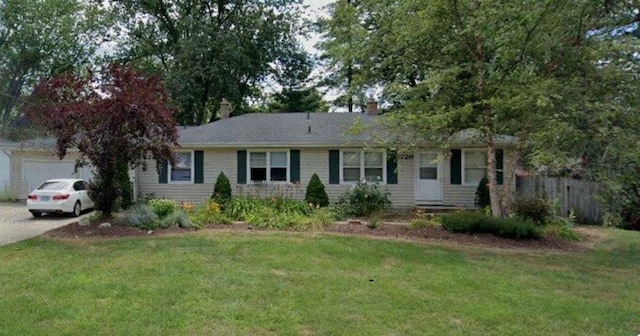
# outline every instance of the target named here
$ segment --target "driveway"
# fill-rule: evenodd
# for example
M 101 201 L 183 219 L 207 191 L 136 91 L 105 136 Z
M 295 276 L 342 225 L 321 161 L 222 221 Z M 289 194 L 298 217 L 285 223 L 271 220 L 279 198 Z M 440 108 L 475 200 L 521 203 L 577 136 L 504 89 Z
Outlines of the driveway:
M 67 215 L 44 215 L 39 218 L 34 218 L 26 208 L 26 204 L 22 203 L 0 203 L 0 246 L 5 245 L 38 236 L 45 232 L 68 224 L 78 220 L 78 218 L 74 218 Z

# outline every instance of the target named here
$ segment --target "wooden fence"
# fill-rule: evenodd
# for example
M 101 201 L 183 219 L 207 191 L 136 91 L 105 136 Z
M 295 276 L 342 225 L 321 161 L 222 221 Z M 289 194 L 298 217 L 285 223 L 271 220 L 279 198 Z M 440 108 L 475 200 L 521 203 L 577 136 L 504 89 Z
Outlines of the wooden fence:
M 574 178 L 556 177 L 528 176 L 530 177 L 517 177 L 516 182 L 516 197 L 527 198 L 539 197 L 552 202 L 558 205 L 558 214 L 567 217 L 573 210 L 577 223 L 594 224 L 602 224 L 603 209 L 596 196 L 600 189 L 600 185 L 594 182 L 572 179 Z

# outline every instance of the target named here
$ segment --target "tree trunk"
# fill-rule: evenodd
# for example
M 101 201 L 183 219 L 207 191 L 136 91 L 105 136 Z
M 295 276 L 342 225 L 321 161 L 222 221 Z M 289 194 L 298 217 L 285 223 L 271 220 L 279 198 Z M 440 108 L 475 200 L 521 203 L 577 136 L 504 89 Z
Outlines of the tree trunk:
M 503 217 L 503 213 L 501 205 L 501 196 L 497 189 L 496 172 L 496 151 L 493 134 L 489 132 L 485 134 L 485 138 L 487 145 L 487 173 L 488 185 L 490 196 L 491 210 L 493 217 L 501 218 Z

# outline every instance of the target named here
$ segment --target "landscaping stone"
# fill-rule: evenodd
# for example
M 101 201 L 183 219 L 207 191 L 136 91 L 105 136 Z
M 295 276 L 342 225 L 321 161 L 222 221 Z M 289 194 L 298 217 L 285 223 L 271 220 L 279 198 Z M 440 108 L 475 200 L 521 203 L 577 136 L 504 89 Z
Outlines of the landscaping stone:
M 361 220 L 355 219 L 349 219 L 348 222 L 348 224 L 356 225 L 360 225 L 362 224 Z
M 106 223 L 101 223 L 98 227 L 98 229 L 100 233 L 105 233 L 111 231 L 112 227 L 111 223 L 105 222 Z

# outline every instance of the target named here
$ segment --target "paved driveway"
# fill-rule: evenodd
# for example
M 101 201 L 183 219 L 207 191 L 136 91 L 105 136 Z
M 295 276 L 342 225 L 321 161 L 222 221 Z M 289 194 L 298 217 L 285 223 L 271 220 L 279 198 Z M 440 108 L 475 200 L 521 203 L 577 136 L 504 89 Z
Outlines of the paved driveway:
M 67 215 L 44 215 L 39 218 L 34 218 L 26 208 L 25 204 L 21 202 L 19 203 L 0 203 L 0 246 L 9 244 L 37 236 L 45 232 L 65 225 L 78 220 L 78 218 L 74 218 Z

